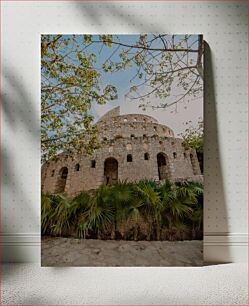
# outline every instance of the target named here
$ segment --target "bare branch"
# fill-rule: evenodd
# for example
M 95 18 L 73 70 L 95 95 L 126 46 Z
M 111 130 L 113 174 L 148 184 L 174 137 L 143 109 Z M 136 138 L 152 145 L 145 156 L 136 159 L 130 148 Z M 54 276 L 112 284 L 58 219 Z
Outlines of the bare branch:
M 199 50 L 188 49 L 186 48 L 178 48 L 174 49 L 168 48 L 167 49 L 163 48 L 154 48 L 142 46 L 136 45 L 131 45 L 118 42 L 116 42 L 112 41 L 112 44 L 120 45 L 121 46 L 133 48 L 138 49 L 148 50 L 153 51 L 159 51 L 176 52 L 189 52 L 198 53 Z M 102 40 L 100 41 L 91 41 L 94 43 L 110 43 L 110 41 Z

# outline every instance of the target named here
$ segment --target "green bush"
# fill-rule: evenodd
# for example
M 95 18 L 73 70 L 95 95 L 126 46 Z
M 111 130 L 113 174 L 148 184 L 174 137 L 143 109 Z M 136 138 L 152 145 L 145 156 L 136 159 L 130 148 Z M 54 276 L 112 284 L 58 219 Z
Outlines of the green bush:
M 52 195 L 46 194 L 42 194 L 41 201 L 41 222 L 42 234 L 64 236 L 71 235 L 75 235 L 80 238 L 117 239 L 129 239 L 166 240 L 201 239 L 202 235 L 203 213 L 203 188 L 202 184 L 195 182 L 173 183 L 166 181 L 162 184 L 157 183 L 154 181 L 145 180 L 131 183 L 126 181 L 118 183 L 112 186 L 103 184 L 96 190 L 90 193 L 83 192 L 72 199 L 62 194 Z M 148 229 L 146 235 L 141 235 L 141 229 L 142 225 Z M 123 232 L 119 231 L 120 224 L 124 227 Z M 141 238 L 143 236 L 147 238 Z

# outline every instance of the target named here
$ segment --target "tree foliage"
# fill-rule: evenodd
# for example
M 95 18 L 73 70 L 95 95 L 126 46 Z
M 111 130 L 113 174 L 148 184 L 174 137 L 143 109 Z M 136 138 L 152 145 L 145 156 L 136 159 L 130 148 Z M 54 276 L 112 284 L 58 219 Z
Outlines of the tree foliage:
M 92 124 L 94 118 L 88 113 L 94 101 L 101 105 L 117 98 L 116 87 L 109 85 L 101 86 L 100 81 L 101 73 L 95 69 L 96 58 L 95 54 L 84 51 L 84 45 L 80 44 L 75 38 L 75 36 L 49 35 L 42 35 L 41 44 L 41 143 L 43 155 L 43 160 L 50 158 L 63 151 L 69 154 L 79 152 L 92 152 L 98 145 L 97 132 L 96 127 Z
M 198 124 L 197 126 L 193 126 L 191 121 L 187 122 L 186 121 L 187 128 L 184 133 L 180 134 L 180 135 L 183 139 L 183 144 L 186 148 L 190 148 L 195 150 L 197 154 L 197 157 L 199 162 L 201 173 L 203 173 L 204 167 L 203 151 L 204 149 L 204 136 L 203 131 L 204 133 L 204 127 L 203 120 L 199 120 Z
M 82 152 L 91 153 L 99 146 L 97 129 L 93 122 L 93 116 L 88 113 L 94 103 L 104 104 L 117 98 L 117 88 L 111 84 L 102 84 L 103 74 L 113 74 L 121 72 L 129 72 L 131 76 L 130 81 L 130 86 L 125 97 L 132 100 L 138 100 L 141 108 L 166 108 L 184 101 L 190 97 L 197 97 L 202 93 L 203 81 L 203 49 L 204 45 L 202 35 L 158 35 L 146 34 L 134 36 L 133 40 L 129 39 L 124 35 L 91 35 L 42 35 L 41 44 L 41 143 L 44 161 L 63 151 L 70 155 Z
M 130 80 L 131 86 L 127 93 L 126 97 L 133 100 L 139 100 L 141 108 L 146 109 L 147 107 L 156 108 L 166 108 L 183 101 L 190 96 L 197 97 L 202 93 L 203 85 L 203 62 L 204 44 L 202 35 L 158 35 L 144 34 L 137 36 L 137 40 L 133 42 L 127 42 L 125 36 L 107 35 L 93 36 L 87 35 L 89 44 L 102 44 L 106 47 L 112 48 L 112 52 L 102 65 L 102 69 L 107 72 L 112 73 L 133 68 L 134 72 Z M 155 106 L 155 98 L 159 98 L 158 102 Z M 177 93 L 173 91 L 177 88 Z
M 204 125 L 202 120 L 200 120 L 197 126 L 193 126 L 191 121 L 186 122 L 186 124 L 188 127 L 186 128 L 184 133 L 180 134 L 184 140 L 183 143 L 187 148 L 191 148 L 196 150 L 197 153 L 202 153 L 203 155 L 204 136 L 203 133 L 204 129 Z

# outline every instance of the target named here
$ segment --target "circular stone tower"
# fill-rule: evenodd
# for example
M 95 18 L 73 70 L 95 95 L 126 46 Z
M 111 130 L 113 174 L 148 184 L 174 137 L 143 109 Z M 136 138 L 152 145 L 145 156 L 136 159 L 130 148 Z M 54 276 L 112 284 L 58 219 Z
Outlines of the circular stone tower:
M 76 156 L 73 160 L 64 154 L 60 155 L 57 161 L 52 160 L 45 163 L 42 167 L 42 192 L 55 193 L 64 192 L 71 196 L 78 195 L 81 191 L 96 189 L 104 182 L 108 184 L 114 184 L 118 181 L 136 181 L 147 179 L 159 181 L 168 180 L 174 181 L 185 180 L 202 180 L 199 164 L 195 150 L 187 149 L 183 146 L 183 140 L 174 136 L 174 132 L 167 126 L 161 124 L 154 118 L 150 116 L 139 114 L 130 114 L 120 115 L 120 107 L 116 107 L 100 118 L 96 125 L 98 128 L 101 144 L 100 148 L 96 150 L 92 156 L 86 155 L 82 155 Z

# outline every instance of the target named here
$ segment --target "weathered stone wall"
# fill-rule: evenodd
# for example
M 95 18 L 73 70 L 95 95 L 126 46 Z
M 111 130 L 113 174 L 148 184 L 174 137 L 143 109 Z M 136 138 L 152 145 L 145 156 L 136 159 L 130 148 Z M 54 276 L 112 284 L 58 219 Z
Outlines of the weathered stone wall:
M 108 140 L 112 139 L 114 140 L 123 137 L 123 138 L 142 137 L 150 137 L 154 136 L 165 137 L 174 137 L 173 131 L 169 128 L 163 125 L 149 122 L 150 123 L 136 122 L 112 122 L 114 123 L 109 123 L 98 125 L 99 131 L 103 140 L 106 138 Z
M 186 150 L 182 143 L 182 139 L 173 137 L 173 131 L 167 127 L 160 124 L 152 117 L 140 115 L 127 115 L 119 116 L 119 109 L 114 109 L 115 111 L 102 117 L 97 124 L 102 142 L 102 147 L 95 152 L 92 156 L 81 155 L 77 156 L 73 159 L 62 154 L 57 161 L 48 161 L 42 168 L 42 191 L 52 193 L 58 192 L 58 187 L 62 182 L 62 169 L 66 167 L 68 170 L 64 191 L 69 195 L 73 196 L 84 190 L 96 189 L 102 182 L 112 183 L 119 180 L 137 181 L 143 179 L 148 179 L 157 180 L 161 179 L 180 180 L 192 178 L 201 176 L 200 169 L 197 157 L 194 150 Z

